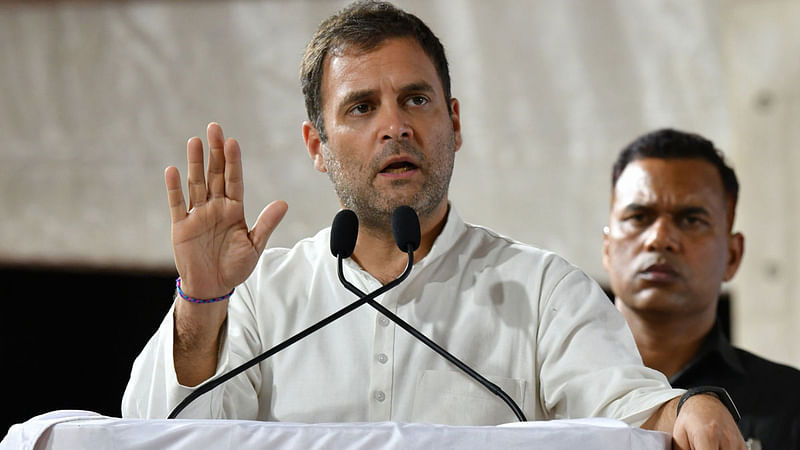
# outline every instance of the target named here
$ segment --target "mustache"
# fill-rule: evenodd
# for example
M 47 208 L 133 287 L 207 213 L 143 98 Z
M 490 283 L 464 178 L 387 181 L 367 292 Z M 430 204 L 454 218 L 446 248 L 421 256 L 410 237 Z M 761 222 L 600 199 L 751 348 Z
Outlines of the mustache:
M 424 163 L 426 158 L 423 152 L 412 143 L 408 141 L 392 141 L 384 145 L 379 154 L 374 157 L 370 164 L 370 168 L 375 172 L 379 172 L 384 169 L 383 165 L 386 160 L 393 156 L 404 154 L 408 155 L 420 164 Z

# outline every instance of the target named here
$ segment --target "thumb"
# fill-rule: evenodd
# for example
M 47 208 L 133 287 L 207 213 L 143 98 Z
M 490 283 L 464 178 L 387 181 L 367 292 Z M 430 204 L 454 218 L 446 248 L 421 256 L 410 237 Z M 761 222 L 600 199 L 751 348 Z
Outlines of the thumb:
M 276 200 L 266 206 L 259 215 L 254 226 L 249 233 L 249 238 L 259 254 L 263 251 L 271 235 L 283 218 L 288 208 L 287 203 L 281 200 Z

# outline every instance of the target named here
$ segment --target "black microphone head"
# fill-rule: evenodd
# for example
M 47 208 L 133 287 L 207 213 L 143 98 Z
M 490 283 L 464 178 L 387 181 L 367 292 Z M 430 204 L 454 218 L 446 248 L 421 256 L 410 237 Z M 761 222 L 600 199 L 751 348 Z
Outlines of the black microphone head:
M 358 220 L 356 214 L 351 210 L 347 209 L 343 209 L 336 214 L 332 224 L 330 238 L 330 245 L 332 254 L 336 257 L 349 258 L 353 252 L 356 244 L 358 232 Z
M 395 241 L 398 246 L 402 251 L 407 252 L 410 246 L 412 251 L 418 250 L 420 244 L 421 238 L 420 226 L 418 217 L 414 209 L 408 206 L 399 206 L 393 212 L 391 222 L 392 230 Z

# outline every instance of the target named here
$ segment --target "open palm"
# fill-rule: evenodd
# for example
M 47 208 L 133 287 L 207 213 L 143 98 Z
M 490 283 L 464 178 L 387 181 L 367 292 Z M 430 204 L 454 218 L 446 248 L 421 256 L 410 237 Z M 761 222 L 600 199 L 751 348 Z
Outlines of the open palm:
M 203 141 L 195 137 L 187 142 L 188 175 L 187 184 L 189 205 L 187 209 L 177 167 L 167 167 L 165 177 L 172 224 L 172 238 L 175 263 L 182 282 L 182 290 L 189 296 L 199 298 L 212 298 L 224 295 L 247 278 L 252 271 L 271 234 L 286 212 L 287 206 L 283 201 L 271 202 L 261 213 L 252 229 L 248 229 L 244 215 L 241 153 L 236 139 L 224 139 L 221 127 L 215 123 L 210 123 L 207 130 L 208 145 L 210 153 L 207 174 L 204 175 Z

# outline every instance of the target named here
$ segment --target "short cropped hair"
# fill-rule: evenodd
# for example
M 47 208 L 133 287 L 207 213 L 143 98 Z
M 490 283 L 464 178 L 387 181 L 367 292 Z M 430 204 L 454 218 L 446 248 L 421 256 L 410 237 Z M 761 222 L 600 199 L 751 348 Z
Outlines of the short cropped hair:
M 321 91 L 323 70 L 326 57 L 330 54 L 342 54 L 347 48 L 363 52 L 371 51 L 379 46 L 387 39 L 409 37 L 415 39 L 431 60 L 436 69 L 442 85 L 448 110 L 451 114 L 450 106 L 451 92 L 448 64 L 442 44 L 425 23 L 414 15 L 397 8 L 388 2 L 365 0 L 352 3 L 321 23 L 317 31 L 307 46 L 301 65 L 300 77 L 308 118 L 319 132 L 322 143 L 326 142 L 322 113 L 322 96 Z
M 667 128 L 657 130 L 638 137 L 623 149 L 614 163 L 612 173 L 612 192 L 616 185 L 617 181 L 628 164 L 634 161 L 646 158 L 671 159 L 700 159 L 711 163 L 718 171 L 726 195 L 731 202 L 730 224 L 732 224 L 739 193 L 739 183 L 733 169 L 727 164 L 723 153 L 714 146 L 713 142 L 697 134 Z

